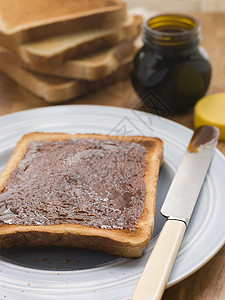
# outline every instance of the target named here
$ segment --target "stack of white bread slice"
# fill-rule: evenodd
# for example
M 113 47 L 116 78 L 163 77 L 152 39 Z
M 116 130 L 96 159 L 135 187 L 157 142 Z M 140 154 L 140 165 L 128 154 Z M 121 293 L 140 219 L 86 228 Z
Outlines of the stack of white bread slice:
M 128 77 L 131 69 L 133 58 L 137 50 L 134 41 L 140 33 L 142 25 L 142 17 L 135 15 L 129 15 L 125 3 L 121 0 L 37 0 L 33 1 L 27 0 L 0 0 L 0 71 L 2 72 L 37 96 L 51 103 L 63 102 L 83 95 L 87 93 Z

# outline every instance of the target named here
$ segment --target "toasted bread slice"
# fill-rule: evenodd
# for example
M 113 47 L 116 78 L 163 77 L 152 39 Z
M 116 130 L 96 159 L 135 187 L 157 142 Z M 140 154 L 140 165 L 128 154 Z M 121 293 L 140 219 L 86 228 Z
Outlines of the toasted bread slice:
M 126 19 L 126 7 L 122 0 L 90 0 L 86 1 L 82 0 L 64 0 L 62 5 L 62 0 L 37 0 L 33 1 L 27 0 L 0 0 L 0 45 L 7 47 L 13 47 L 28 42 L 45 38 L 62 34 L 78 32 L 95 28 L 109 28 L 113 26 L 116 26 L 121 23 Z
M 103 251 L 115 255 L 127 257 L 137 257 L 141 256 L 150 239 L 153 230 L 157 182 L 159 170 L 163 157 L 163 142 L 158 138 L 139 136 L 114 136 L 95 134 L 34 133 L 30 133 L 24 136 L 18 143 L 0 177 L 0 200 L 2 204 L 0 211 L 0 248 L 14 246 L 59 246 L 87 248 Z
M 74 33 L 50 38 L 27 44 L 22 45 L 17 48 L 17 53 L 22 61 L 32 70 L 45 71 L 53 70 L 65 61 L 69 59 L 73 59 L 85 56 L 118 44 L 125 40 L 135 39 L 139 34 L 141 30 L 142 18 L 139 16 L 129 16 L 125 22 L 121 26 L 117 26 L 110 29 L 94 30 L 93 29 L 85 32 Z
M 42 74 L 60 77 L 69 78 L 92 81 L 101 79 L 110 75 L 120 67 L 122 61 L 126 58 L 134 53 L 136 49 L 132 40 L 128 40 L 130 41 L 125 41 L 113 47 L 108 48 L 105 50 L 99 51 L 95 53 L 81 58 L 68 60 L 64 62 L 57 67 L 52 68 L 52 70 L 44 70 L 38 67 L 30 67 L 23 63 L 24 68 L 32 71 L 33 70 L 40 74 Z M 15 53 L 11 53 L 12 55 Z
M 37 96 L 43 98 L 46 102 L 51 103 L 57 103 L 67 101 L 74 98 L 84 95 L 88 93 L 105 87 L 116 82 L 124 79 L 128 77 L 130 73 L 132 66 L 132 61 L 135 54 L 137 50 L 137 48 L 126 58 L 122 61 L 118 69 L 108 76 L 99 80 L 89 81 L 82 80 L 68 79 L 57 77 L 36 74 L 28 71 L 24 69 L 18 65 L 18 61 L 15 56 L 11 55 L 11 53 L 4 48 L 0 48 L 0 71 L 1 71 L 19 84 Z

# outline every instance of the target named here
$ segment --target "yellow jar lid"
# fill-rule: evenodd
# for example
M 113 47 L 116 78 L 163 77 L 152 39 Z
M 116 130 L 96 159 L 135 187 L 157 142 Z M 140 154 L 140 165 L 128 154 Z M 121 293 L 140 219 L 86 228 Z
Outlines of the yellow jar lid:
M 194 126 L 197 127 L 204 125 L 210 125 L 218 127 L 220 131 L 220 138 L 221 140 L 225 140 L 225 93 L 216 93 L 218 94 L 213 94 L 200 99 L 196 104 L 195 106 L 194 113 Z

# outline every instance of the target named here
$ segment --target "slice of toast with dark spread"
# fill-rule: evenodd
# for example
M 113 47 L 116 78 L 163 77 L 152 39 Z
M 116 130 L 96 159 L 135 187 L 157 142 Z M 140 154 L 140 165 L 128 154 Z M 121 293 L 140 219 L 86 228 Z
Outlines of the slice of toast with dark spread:
M 33 133 L 24 136 L 18 143 L 0 177 L 0 248 L 15 246 L 60 246 L 86 248 L 103 251 L 115 255 L 126 257 L 137 257 L 141 256 L 150 239 L 153 230 L 157 182 L 159 170 L 163 156 L 163 142 L 158 138 L 139 136 L 112 136 L 96 134 Z

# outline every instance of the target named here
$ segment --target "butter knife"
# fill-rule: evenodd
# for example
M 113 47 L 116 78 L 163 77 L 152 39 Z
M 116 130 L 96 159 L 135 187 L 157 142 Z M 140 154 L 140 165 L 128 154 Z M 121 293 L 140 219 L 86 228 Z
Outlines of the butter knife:
M 162 207 L 161 212 L 167 219 L 158 238 L 155 246 L 149 258 L 131 299 L 134 300 L 154 300 L 161 299 L 165 289 L 174 263 L 197 200 L 208 169 L 219 137 L 219 130 L 213 126 L 201 126 L 196 129 L 192 137 L 172 182 Z

